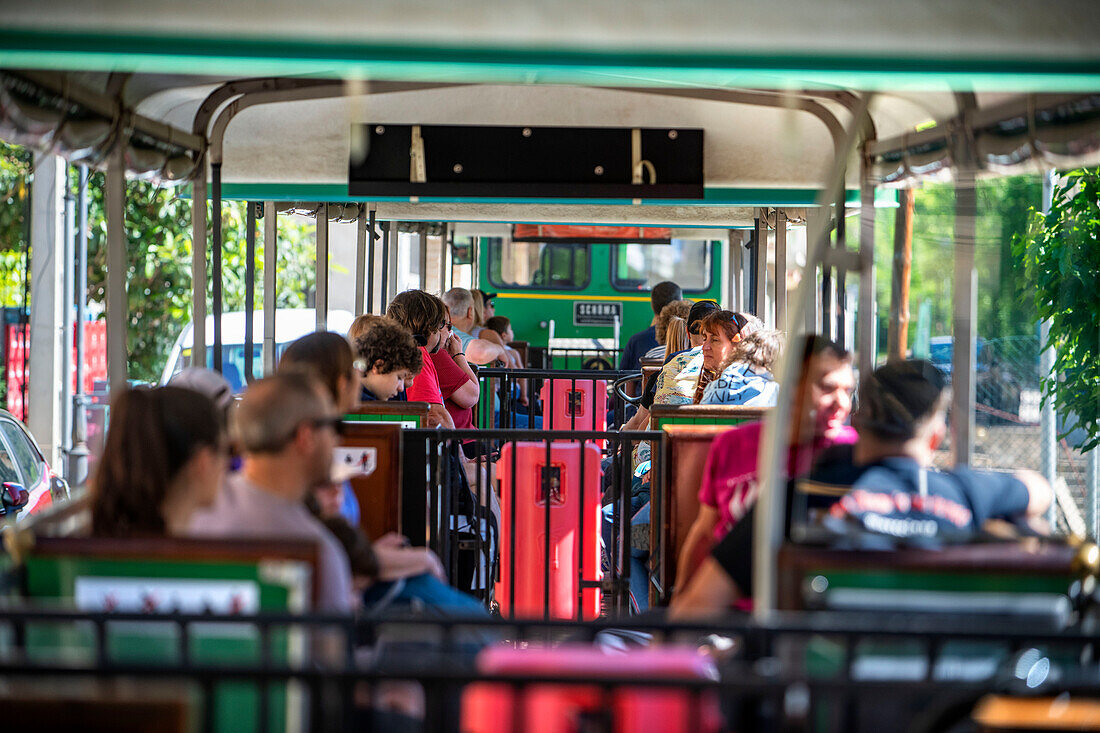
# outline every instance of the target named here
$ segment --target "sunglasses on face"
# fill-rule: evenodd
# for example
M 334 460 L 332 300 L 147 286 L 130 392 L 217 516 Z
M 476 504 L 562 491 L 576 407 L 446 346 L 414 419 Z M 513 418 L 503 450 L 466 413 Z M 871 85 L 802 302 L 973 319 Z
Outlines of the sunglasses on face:
M 317 428 L 329 427 L 338 434 L 342 433 L 343 420 L 342 416 L 329 416 L 317 418 L 307 421 L 308 423 Z

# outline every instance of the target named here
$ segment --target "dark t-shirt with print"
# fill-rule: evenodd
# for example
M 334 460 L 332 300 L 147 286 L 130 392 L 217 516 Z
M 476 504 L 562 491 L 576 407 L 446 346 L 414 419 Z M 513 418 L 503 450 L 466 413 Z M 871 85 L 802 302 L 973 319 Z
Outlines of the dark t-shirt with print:
M 827 490 L 808 494 L 808 506 L 828 509 L 827 523 L 835 527 L 846 524 L 880 536 L 907 540 L 954 539 L 972 535 L 990 518 L 1010 518 L 1022 515 L 1027 508 L 1029 496 L 1025 485 L 1011 474 L 957 468 L 946 472 L 923 468 L 913 459 L 901 457 L 887 458 L 865 466 L 856 466 L 852 460 L 852 446 L 836 446 L 823 454 L 809 477 L 810 483 L 822 487 L 852 487 L 843 497 L 829 496 Z M 752 567 L 754 507 L 711 552 L 713 556 L 746 596 L 752 593 Z M 788 487 L 788 507 L 792 506 L 795 491 L 793 482 Z

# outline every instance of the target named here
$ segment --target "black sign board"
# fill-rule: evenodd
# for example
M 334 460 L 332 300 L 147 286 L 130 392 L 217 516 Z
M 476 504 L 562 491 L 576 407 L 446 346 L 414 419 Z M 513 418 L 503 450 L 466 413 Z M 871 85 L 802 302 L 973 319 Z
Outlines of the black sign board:
M 616 322 L 621 322 L 622 316 L 622 302 L 585 302 L 574 302 L 574 326 L 612 326 Z
M 700 199 L 704 196 L 703 135 L 702 129 L 572 127 L 366 124 L 361 131 L 367 142 L 365 157 L 349 160 L 349 194 L 353 196 L 443 196 L 515 198 L 536 197 L 653 199 L 658 198 Z

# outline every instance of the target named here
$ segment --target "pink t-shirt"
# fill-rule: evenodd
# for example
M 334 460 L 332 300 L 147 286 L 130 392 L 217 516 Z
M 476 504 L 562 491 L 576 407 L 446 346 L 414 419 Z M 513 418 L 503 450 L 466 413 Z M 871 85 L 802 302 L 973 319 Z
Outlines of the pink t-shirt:
M 407 400 L 411 402 L 424 402 L 432 404 L 443 404 L 444 400 L 441 393 L 437 373 L 429 353 L 426 348 L 420 347 L 423 358 L 423 366 L 421 372 L 416 376 L 406 392 Z
M 738 426 L 718 436 L 714 441 L 708 454 L 699 495 L 699 503 L 718 509 L 719 521 L 714 530 L 714 541 L 721 540 L 744 515 L 755 500 L 758 489 L 758 472 L 757 461 L 763 428 L 763 422 L 753 422 Z M 857 433 L 853 428 L 845 426 L 834 438 L 816 438 L 810 446 L 795 446 L 790 449 L 787 470 L 789 476 L 797 476 L 809 471 L 814 457 L 832 445 L 856 443 Z

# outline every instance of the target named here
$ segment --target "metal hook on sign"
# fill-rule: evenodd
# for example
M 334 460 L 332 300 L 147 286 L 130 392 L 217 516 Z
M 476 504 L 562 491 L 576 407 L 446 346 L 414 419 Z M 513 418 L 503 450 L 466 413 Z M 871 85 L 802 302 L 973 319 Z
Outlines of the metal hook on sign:
M 642 158 L 641 132 L 640 128 L 633 128 L 631 132 L 632 152 L 632 184 L 636 185 L 640 185 L 644 183 L 644 177 L 643 172 L 648 171 L 649 175 L 649 181 L 652 186 L 657 183 L 657 177 L 655 167 L 650 161 Z
M 423 139 L 422 138 L 420 125 L 413 125 L 411 132 L 410 157 L 410 182 L 417 183 L 426 183 L 426 164 Z

